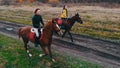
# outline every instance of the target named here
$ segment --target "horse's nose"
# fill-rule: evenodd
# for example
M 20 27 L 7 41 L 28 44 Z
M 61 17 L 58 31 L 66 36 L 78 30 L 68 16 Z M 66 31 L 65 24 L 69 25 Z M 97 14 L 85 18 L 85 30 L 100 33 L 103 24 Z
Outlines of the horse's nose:
M 82 24 L 83 24 L 83 21 L 79 22 Z
M 83 24 L 83 22 L 80 23 Z

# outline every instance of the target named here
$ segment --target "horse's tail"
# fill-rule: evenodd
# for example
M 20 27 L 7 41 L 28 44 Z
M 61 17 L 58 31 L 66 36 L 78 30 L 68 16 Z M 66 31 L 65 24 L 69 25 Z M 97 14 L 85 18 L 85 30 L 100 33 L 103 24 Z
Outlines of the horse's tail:
M 18 37 L 20 41 L 21 34 L 20 31 L 21 33 L 21 28 L 19 28 L 18 31 Z

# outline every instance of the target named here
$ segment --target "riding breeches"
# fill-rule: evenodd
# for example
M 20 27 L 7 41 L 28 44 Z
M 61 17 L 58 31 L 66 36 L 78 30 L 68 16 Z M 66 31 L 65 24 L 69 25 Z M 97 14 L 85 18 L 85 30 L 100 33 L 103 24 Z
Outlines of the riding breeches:
M 36 34 L 36 37 L 40 37 L 39 36 L 38 28 L 33 28 L 30 30 Z

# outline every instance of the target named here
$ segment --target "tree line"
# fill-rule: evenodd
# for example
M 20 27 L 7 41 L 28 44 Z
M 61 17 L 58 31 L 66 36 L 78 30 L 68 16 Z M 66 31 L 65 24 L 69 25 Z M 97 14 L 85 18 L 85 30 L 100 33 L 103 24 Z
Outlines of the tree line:
M 37 1 L 38 2 L 46 3 L 53 2 L 66 3 L 116 3 L 120 4 L 120 0 L 0 0 L 1 3 L 4 4 L 8 4 L 8 5 L 12 3 L 21 3 L 21 4 L 25 2 L 32 3 Z
M 53 2 L 51 1 L 56 2 L 69 3 L 98 3 L 102 2 L 113 3 L 120 3 L 120 0 L 36 0 L 34 1 L 45 2 L 49 2 L 49 1 Z

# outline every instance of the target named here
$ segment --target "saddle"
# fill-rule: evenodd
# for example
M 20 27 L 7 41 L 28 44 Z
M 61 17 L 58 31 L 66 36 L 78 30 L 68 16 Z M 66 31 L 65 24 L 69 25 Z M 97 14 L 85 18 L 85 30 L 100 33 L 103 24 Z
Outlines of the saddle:
M 37 38 L 33 28 L 32 27 L 29 35 L 29 39 L 37 41 L 35 39 Z M 39 30 L 38 29 L 39 35 L 39 36 L 37 40 L 38 41 L 40 41 L 41 39 L 41 34 L 43 29 Z M 38 42 L 38 43 L 39 43 L 40 42 Z
M 60 29 L 64 29 L 65 28 L 64 23 L 66 22 L 61 19 L 58 19 L 57 22 L 58 26 L 59 24 Z
M 63 22 L 62 19 L 58 19 L 57 22 L 58 25 L 62 25 Z

